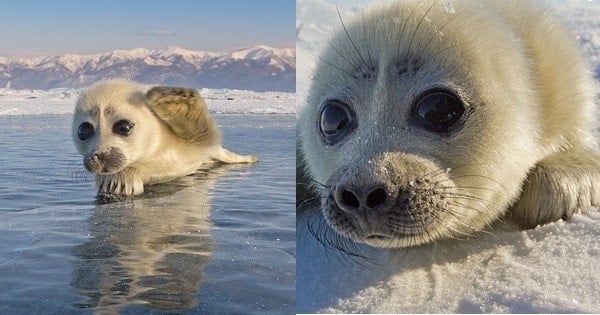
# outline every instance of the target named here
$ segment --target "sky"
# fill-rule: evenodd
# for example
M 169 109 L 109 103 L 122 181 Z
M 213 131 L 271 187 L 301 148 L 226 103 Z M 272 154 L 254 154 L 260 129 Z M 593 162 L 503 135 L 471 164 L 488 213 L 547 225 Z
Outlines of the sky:
M 0 5 L 0 56 L 12 58 L 22 58 L 59 55 L 67 53 L 83 54 L 98 53 L 118 49 L 146 48 L 151 49 L 163 49 L 169 46 L 177 46 L 193 50 L 224 52 L 262 44 L 274 47 L 295 47 L 295 0 L 119 0 L 1 0 Z

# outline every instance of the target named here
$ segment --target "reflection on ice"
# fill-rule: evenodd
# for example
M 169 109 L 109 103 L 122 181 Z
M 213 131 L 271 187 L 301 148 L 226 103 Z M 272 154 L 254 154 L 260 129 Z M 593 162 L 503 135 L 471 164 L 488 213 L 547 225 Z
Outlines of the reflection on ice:
M 203 279 L 202 270 L 209 260 L 214 247 L 210 234 L 210 219 L 211 201 L 210 190 L 221 175 L 233 168 L 245 166 L 233 165 L 220 165 L 168 183 L 149 187 L 148 191 L 140 198 L 132 198 L 115 203 L 98 204 L 88 222 L 90 240 L 73 248 L 73 255 L 78 258 L 73 264 L 73 274 L 71 285 L 77 294 L 88 297 L 87 301 L 74 306 L 81 308 L 93 308 L 100 311 L 117 312 L 127 305 L 144 304 L 160 309 L 187 308 L 197 305 L 197 292 Z

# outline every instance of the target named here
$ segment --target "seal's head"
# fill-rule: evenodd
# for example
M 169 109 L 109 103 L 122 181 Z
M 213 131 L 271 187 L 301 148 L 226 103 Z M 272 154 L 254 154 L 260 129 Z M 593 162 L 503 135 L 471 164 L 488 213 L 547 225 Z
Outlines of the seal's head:
M 146 104 L 144 92 L 144 87 L 126 80 L 110 80 L 95 84 L 81 94 L 76 105 L 72 129 L 72 136 L 78 152 L 83 155 L 85 168 L 91 172 L 100 175 L 116 174 L 153 150 L 160 141 L 160 133 L 152 132 L 158 128 L 158 121 Z
M 504 1 L 395 1 L 376 5 L 357 15 L 355 22 L 343 24 L 318 59 L 307 102 L 300 115 L 298 125 L 302 159 L 306 165 L 306 171 L 320 194 L 323 214 L 330 226 L 344 236 L 378 247 L 402 247 L 471 234 L 501 216 L 517 197 L 528 172 L 550 147 L 555 146 L 549 133 L 579 122 L 551 122 L 560 119 L 572 120 L 569 115 L 549 115 L 543 118 L 545 108 L 554 106 L 556 87 L 580 80 L 574 77 L 564 78 L 560 73 L 578 73 L 559 69 L 546 73 L 548 67 L 563 67 L 559 60 L 568 60 L 573 48 L 549 49 L 550 53 L 538 48 L 549 29 L 562 39 L 565 35 L 558 29 L 549 27 L 545 17 L 519 0 L 503 6 Z M 511 14 L 523 23 L 542 20 L 544 25 L 512 25 Z M 576 59 L 569 67 L 579 66 Z

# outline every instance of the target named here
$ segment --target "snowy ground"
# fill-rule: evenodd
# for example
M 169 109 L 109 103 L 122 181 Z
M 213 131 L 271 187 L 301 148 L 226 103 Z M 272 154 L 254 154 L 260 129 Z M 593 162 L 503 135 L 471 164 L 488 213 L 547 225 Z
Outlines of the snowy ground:
M 295 93 L 273 92 L 258 92 L 243 90 L 215 89 L 201 89 L 200 92 L 211 112 L 226 114 L 294 114 L 296 110 Z M 0 89 L 0 116 L 19 115 L 72 114 L 80 90 L 74 89 L 29 90 Z
M 600 228 L 600 211 L 592 209 L 588 214 L 576 216 L 567 222 L 561 221 L 530 230 L 523 231 L 501 222 L 475 238 L 460 242 L 443 242 L 435 246 L 429 246 L 396 252 L 365 248 L 361 252 L 370 258 L 371 262 L 349 260 L 333 250 L 326 250 L 308 234 L 300 222 L 297 233 L 297 308 L 298 312 L 429 313 L 446 313 L 450 312 L 473 313 L 483 312 L 542 313 L 600 312 Z M 339 27 L 335 0 L 297 0 L 297 88 L 299 108 L 304 104 L 316 52 L 322 49 L 330 31 Z M 552 2 L 577 37 L 597 77 L 600 77 L 600 1 L 574 0 L 557 0 Z M 351 13 L 356 6 L 366 2 L 361 0 L 340 0 L 338 4 L 343 17 Z

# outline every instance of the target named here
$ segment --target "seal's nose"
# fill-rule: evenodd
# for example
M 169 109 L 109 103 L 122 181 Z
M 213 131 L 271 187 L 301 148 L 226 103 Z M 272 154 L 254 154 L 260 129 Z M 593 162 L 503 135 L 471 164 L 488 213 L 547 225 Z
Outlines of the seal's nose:
M 356 211 L 362 208 L 369 210 L 386 210 L 390 205 L 387 191 L 383 185 L 364 185 L 364 187 L 340 185 L 335 189 L 335 201 L 342 210 L 349 213 Z
M 100 153 L 94 153 L 92 157 L 94 161 L 95 162 L 97 163 L 105 160 L 107 156 L 107 154 L 103 152 L 98 152 Z

